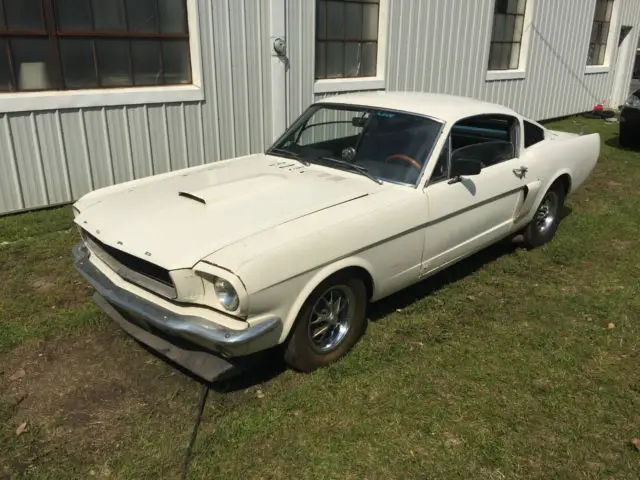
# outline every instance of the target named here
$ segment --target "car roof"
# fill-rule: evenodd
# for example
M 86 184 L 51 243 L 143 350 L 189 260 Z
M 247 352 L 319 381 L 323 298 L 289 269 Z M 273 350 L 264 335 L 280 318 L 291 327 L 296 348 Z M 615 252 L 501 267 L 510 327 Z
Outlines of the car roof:
M 376 91 L 372 92 L 361 92 L 336 95 L 320 99 L 315 103 L 334 103 L 378 108 L 404 111 L 411 113 L 428 116 L 446 122 L 455 122 L 465 117 L 482 114 L 505 114 L 520 117 L 518 113 L 504 106 L 468 97 L 451 95 L 419 92 L 395 92 Z

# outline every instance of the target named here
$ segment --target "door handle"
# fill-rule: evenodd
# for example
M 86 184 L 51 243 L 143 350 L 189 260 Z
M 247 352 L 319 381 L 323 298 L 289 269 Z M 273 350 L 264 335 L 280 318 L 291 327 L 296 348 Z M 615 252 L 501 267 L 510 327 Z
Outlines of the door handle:
M 513 169 L 513 173 L 520 179 L 522 179 L 525 177 L 528 170 L 528 168 L 524 166 L 521 167 L 517 169 Z

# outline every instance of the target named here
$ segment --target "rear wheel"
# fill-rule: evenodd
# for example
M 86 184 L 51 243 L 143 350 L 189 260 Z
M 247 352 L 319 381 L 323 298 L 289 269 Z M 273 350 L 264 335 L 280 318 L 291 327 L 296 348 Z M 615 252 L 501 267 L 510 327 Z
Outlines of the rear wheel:
M 557 230 L 564 204 L 565 194 L 564 188 L 560 182 L 555 182 L 545 194 L 535 214 L 533 219 L 524 230 L 524 243 L 529 248 L 535 248 L 543 245 L 549 242 L 554 236 Z
M 285 347 L 285 359 L 289 366 L 299 371 L 309 372 L 334 362 L 344 356 L 358 341 L 364 332 L 366 325 L 366 316 L 367 296 L 365 284 L 359 277 L 339 274 L 325 280 L 314 290 L 305 303 L 298 316 L 294 330 Z

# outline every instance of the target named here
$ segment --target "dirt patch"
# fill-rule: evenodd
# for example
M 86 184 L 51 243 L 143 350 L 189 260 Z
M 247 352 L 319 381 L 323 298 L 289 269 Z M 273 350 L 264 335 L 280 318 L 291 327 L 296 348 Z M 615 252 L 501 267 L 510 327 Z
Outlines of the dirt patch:
M 632 242 L 624 240 L 616 239 L 612 239 L 611 242 L 611 246 L 616 249 L 619 250 L 629 250 L 633 246 Z
M 156 418 L 160 421 L 175 422 L 186 425 L 191 422 L 191 415 L 199 386 L 196 382 L 155 357 L 133 341 L 113 324 L 79 337 L 63 338 L 56 341 L 34 343 L 22 346 L 0 357 L 3 372 L 0 376 L 0 399 L 5 407 L 3 441 L 19 443 L 21 448 L 0 448 L 0 475 L 22 471 L 34 463 L 55 461 L 53 457 L 60 457 L 67 463 L 89 466 L 125 440 L 140 419 Z M 14 438 L 16 425 L 28 421 L 29 429 L 18 438 Z
M 31 287 L 36 290 L 46 292 L 52 289 L 56 286 L 55 282 L 48 280 L 44 278 L 38 278 L 31 283 Z

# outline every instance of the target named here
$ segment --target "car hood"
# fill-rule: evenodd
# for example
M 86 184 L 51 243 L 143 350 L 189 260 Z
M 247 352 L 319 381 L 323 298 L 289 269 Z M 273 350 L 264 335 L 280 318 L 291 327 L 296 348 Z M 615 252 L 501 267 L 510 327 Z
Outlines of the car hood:
M 314 165 L 307 168 L 296 161 L 263 155 L 252 155 L 186 170 L 129 185 L 77 203 L 80 212 L 75 219 L 75 223 L 103 242 L 167 269 L 190 268 L 203 258 L 225 247 L 257 233 L 334 206 L 362 198 L 379 190 L 381 186 L 362 176 L 356 174 Z

